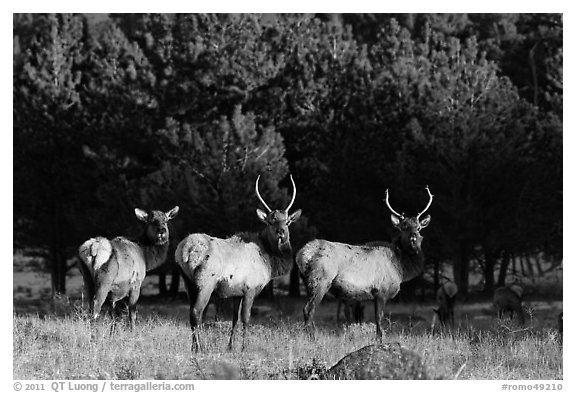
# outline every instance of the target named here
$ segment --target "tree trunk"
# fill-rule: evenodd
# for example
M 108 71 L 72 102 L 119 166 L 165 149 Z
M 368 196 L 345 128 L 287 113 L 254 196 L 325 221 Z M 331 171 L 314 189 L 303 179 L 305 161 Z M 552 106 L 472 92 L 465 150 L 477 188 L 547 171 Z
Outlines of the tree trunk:
M 464 253 L 461 257 L 460 263 L 462 267 L 461 270 L 461 287 L 460 285 L 461 290 L 459 290 L 463 295 L 467 295 L 468 291 L 469 268 L 469 265 L 468 254 Z
M 58 293 L 63 294 L 66 292 L 66 272 L 67 268 L 66 264 L 66 260 L 63 254 L 59 249 L 60 248 L 53 246 L 55 247 L 51 247 L 50 253 L 51 265 L 51 276 L 52 292 L 52 296 L 54 296 Z
M 535 260 L 536 267 L 538 272 L 538 276 L 541 277 L 545 274 L 544 273 L 541 265 L 541 261 L 539 257 L 536 257 Z
M 526 265 L 526 270 L 527 268 L 528 273 L 532 279 L 535 277 L 534 270 L 530 258 L 526 255 L 525 254 L 523 258 Z
M 506 282 L 507 271 L 511 260 L 510 255 L 508 252 L 504 251 L 500 268 L 497 285 L 500 286 L 504 286 Z
M 491 251 L 486 253 L 485 258 L 485 264 L 484 273 L 485 281 L 484 292 L 489 295 L 493 294 L 494 288 L 494 269 L 496 264 L 497 258 L 497 254 Z
M 458 287 L 459 293 L 465 296 L 468 292 L 469 261 L 467 247 L 464 243 L 460 245 L 460 250 L 454 262 L 453 268 L 454 278 Z
M 173 294 L 177 294 L 179 290 L 180 278 L 180 274 L 178 270 L 178 268 L 173 268 L 171 274 L 171 280 L 169 292 Z
M 165 295 L 167 291 L 166 282 L 166 272 L 162 269 L 163 270 L 158 273 L 158 277 L 159 281 L 158 280 L 159 286 L 159 293 L 161 296 Z
M 434 283 L 433 283 L 435 292 L 440 286 L 440 279 L 439 275 L 440 265 L 439 260 L 438 258 L 434 258 L 433 262 L 434 266 Z
M 289 296 L 292 297 L 300 297 L 300 275 L 299 270 L 295 262 L 290 273 L 289 290 Z

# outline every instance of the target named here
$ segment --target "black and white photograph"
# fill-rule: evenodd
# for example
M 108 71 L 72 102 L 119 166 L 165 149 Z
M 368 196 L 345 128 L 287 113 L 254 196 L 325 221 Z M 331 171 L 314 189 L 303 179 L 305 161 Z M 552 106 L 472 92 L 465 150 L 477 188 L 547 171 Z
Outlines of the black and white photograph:
M 498 381 L 488 391 L 564 389 L 563 322 L 563 150 L 563 12 L 553 13 L 386 13 L 381 3 L 374 13 L 13 13 L 12 168 L 13 260 L 11 388 L 15 391 L 214 390 L 206 380 L 278 381 L 303 380 L 307 391 L 334 380 L 429 380 L 431 389 L 441 381 Z

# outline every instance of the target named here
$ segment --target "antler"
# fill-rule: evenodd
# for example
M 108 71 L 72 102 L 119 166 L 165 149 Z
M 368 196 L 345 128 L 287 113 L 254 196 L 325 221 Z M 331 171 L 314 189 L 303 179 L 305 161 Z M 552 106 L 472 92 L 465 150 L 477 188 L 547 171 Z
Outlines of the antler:
M 259 192 L 258 186 L 259 182 L 260 175 L 258 175 L 256 182 L 255 188 L 256 194 L 258 198 L 260 201 L 268 211 L 269 212 L 273 211 L 269 207 L 265 202 L 261 196 Z
M 389 201 L 389 196 L 388 189 L 386 189 L 385 196 L 386 196 L 385 201 L 387 206 L 390 210 L 393 213 L 397 216 L 401 218 L 405 217 L 404 216 L 404 214 L 400 214 L 398 213 L 390 206 Z
M 430 191 L 428 185 L 425 187 L 429 195 L 429 201 L 427 205 L 424 209 L 424 210 L 419 213 L 416 218 L 419 219 L 419 217 L 427 211 L 431 204 L 433 199 L 433 196 Z
M 296 188 L 295 183 L 293 179 L 291 174 L 290 173 L 290 177 L 293 187 L 293 195 L 290 203 L 286 209 L 285 210 L 285 211 L 287 214 L 289 210 L 292 206 L 295 200 L 296 196 Z

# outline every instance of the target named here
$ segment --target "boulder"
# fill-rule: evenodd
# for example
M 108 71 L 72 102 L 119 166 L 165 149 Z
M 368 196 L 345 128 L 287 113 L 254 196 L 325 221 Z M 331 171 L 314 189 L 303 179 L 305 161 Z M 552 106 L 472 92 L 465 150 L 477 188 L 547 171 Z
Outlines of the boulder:
M 410 380 L 415 380 L 428 379 L 424 364 L 419 355 L 414 352 L 403 347 L 398 343 L 385 343 L 387 344 L 369 345 L 350 353 L 344 357 L 327 372 L 325 379 L 350 380 L 385 380 L 389 379 Z

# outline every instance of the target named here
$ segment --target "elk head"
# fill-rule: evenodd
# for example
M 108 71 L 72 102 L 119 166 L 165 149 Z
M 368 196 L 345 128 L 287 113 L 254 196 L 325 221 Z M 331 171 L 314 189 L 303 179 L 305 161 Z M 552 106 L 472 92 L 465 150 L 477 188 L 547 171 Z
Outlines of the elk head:
M 144 236 L 147 242 L 154 245 L 163 245 L 167 243 L 169 239 L 168 221 L 175 217 L 179 211 L 179 207 L 177 206 L 165 213 L 161 211 L 154 210 L 154 211 L 147 212 L 138 208 L 135 208 L 135 214 L 138 219 L 146 223 L 144 232 Z
M 421 242 L 423 238 L 420 234 L 420 230 L 429 225 L 431 219 L 430 215 L 426 215 L 423 219 L 420 218 L 428 209 L 432 203 L 433 197 L 427 185 L 426 189 L 429 195 L 429 201 L 426 207 L 415 217 L 404 217 L 404 214 L 397 213 L 389 204 L 389 199 L 388 190 L 386 190 L 386 197 L 385 202 L 392 213 L 391 218 L 392 223 L 396 228 L 400 230 L 401 243 L 404 248 L 409 249 L 415 252 L 419 252 L 421 248 Z
M 293 193 L 292 198 L 287 208 L 283 210 L 272 210 L 264 201 L 259 192 L 258 186 L 260 175 L 257 179 L 255 188 L 257 197 L 266 209 L 267 213 L 259 209 L 256 210 L 259 219 L 267 225 L 265 232 L 268 243 L 272 246 L 276 246 L 278 251 L 282 254 L 286 254 L 291 253 L 289 226 L 293 223 L 298 220 L 301 214 L 301 208 L 289 215 L 289 210 L 292 206 L 295 200 L 296 194 L 296 187 L 291 174 L 290 177 L 293 187 Z

